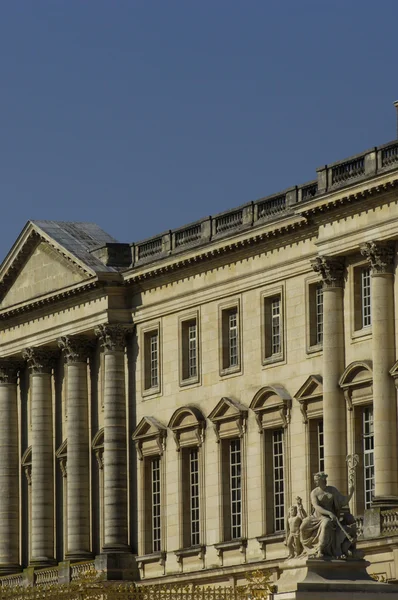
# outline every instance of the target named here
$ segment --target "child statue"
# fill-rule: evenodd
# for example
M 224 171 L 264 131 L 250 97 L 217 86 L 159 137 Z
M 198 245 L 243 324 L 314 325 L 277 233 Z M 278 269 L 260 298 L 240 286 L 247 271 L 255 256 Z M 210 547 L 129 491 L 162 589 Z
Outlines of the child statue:
M 303 549 L 300 539 L 300 528 L 302 521 L 308 516 L 302 505 L 302 501 L 300 497 L 296 497 L 296 504 L 291 506 L 289 510 L 286 526 L 286 535 L 285 544 L 289 552 L 287 559 L 301 556 Z

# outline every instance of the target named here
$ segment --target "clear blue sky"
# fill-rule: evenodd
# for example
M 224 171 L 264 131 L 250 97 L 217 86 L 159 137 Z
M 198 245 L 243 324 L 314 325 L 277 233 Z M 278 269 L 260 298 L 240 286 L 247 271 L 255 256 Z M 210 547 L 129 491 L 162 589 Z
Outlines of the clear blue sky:
M 4 256 L 28 219 L 77 220 L 94 221 L 121 241 L 135 241 L 315 178 L 315 168 L 396 138 L 394 99 L 398 99 L 397 31 L 398 0 L 134 0 L 3 0 L 0 5 L 0 175 L 1 211 L 0 260 Z

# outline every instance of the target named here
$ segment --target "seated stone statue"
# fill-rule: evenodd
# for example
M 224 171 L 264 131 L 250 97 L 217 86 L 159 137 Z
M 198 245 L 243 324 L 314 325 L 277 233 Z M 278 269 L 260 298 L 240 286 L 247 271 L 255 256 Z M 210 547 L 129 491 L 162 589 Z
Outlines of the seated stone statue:
M 303 550 L 300 539 L 300 527 L 303 520 L 308 516 L 302 505 L 302 501 L 300 497 L 296 497 L 296 505 L 292 505 L 289 510 L 286 526 L 286 538 L 284 542 L 288 549 L 289 553 L 287 558 L 299 557 L 302 554 Z
M 313 476 L 316 486 L 311 493 L 311 502 L 314 510 L 313 514 L 304 519 L 300 527 L 300 540 L 304 550 L 303 553 L 311 557 L 346 558 L 355 554 L 356 530 L 355 518 L 348 512 L 341 513 L 341 509 L 347 505 L 353 495 L 354 487 L 350 488 L 348 496 L 341 494 L 335 487 L 327 485 L 327 474 L 320 472 Z

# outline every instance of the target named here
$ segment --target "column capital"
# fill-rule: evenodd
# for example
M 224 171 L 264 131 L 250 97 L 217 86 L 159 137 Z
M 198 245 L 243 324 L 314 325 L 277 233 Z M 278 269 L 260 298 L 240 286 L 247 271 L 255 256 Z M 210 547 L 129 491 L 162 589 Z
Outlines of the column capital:
M 372 271 L 372 275 L 381 274 L 393 273 L 395 251 L 395 247 L 394 243 L 388 242 L 371 241 L 363 244 L 360 247 L 361 254 L 366 258 L 370 265 Z
M 319 256 L 312 260 L 311 261 L 311 265 L 314 271 L 320 274 L 323 280 L 324 288 L 334 288 L 343 286 L 345 270 L 344 259 L 333 257 Z
M 91 352 L 93 344 L 92 341 L 85 337 L 81 336 L 62 336 L 57 341 L 59 347 L 63 353 L 68 364 L 75 363 L 86 362 L 87 358 Z
M 127 334 L 127 328 L 122 325 L 100 325 L 95 328 L 95 334 L 98 338 L 101 345 L 105 353 L 109 353 L 119 351 L 124 351 L 126 334 Z
M 28 367 L 31 374 L 51 374 L 53 360 L 54 354 L 47 349 L 41 348 L 36 348 L 30 347 L 23 350 L 22 354 L 23 358 L 27 361 Z
M 0 384 L 17 384 L 17 378 L 18 372 L 21 368 L 22 364 L 16 360 L 12 359 L 4 358 L 0 360 Z

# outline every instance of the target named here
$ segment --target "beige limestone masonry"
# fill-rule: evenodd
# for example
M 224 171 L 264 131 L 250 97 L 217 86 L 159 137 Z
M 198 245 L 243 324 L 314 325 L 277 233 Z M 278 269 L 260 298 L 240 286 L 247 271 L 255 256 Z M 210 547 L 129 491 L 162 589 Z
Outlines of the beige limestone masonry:
M 48 565 L 65 560 L 84 560 L 96 555 L 135 554 L 141 577 L 147 580 L 215 582 L 237 581 L 253 565 L 274 570 L 286 555 L 283 527 L 276 528 L 274 432 L 283 432 L 283 501 L 285 512 L 298 495 L 308 511 L 313 472 L 320 467 L 319 421 L 323 418 L 324 466 L 332 484 L 347 492 L 346 454 L 359 453 L 357 488 L 350 507 L 356 517 L 364 517 L 365 497 L 363 427 L 364 409 L 373 407 L 376 510 L 381 530 L 359 540 L 375 573 L 398 579 L 398 522 L 387 532 L 380 511 L 398 509 L 397 470 L 396 391 L 390 371 L 397 359 L 397 312 L 396 241 L 398 237 L 397 190 L 389 188 L 364 197 L 367 187 L 395 182 L 397 171 L 352 186 L 358 198 L 348 201 L 350 187 L 319 196 L 292 211 L 283 228 L 277 219 L 258 226 L 255 233 L 239 231 L 209 242 L 207 259 L 171 268 L 174 261 L 200 253 L 193 248 L 162 261 L 102 272 L 91 268 L 92 253 L 84 270 L 81 259 L 65 248 L 62 254 L 45 236 L 24 256 L 25 235 L 15 247 L 15 271 L 3 269 L 4 292 L 0 306 L 0 357 L 17 365 L 18 380 L 0 379 L 0 413 L 9 427 L 0 426 L 0 485 L 8 500 L 0 510 L 0 570 L 7 573 L 29 565 Z M 231 536 L 231 483 L 228 453 L 231 440 L 240 440 L 241 477 L 240 536 Z M 198 456 L 199 545 L 186 543 L 191 523 L 187 497 L 188 461 Z M 197 319 L 197 374 L 190 380 L 182 380 L 182 362 L 186 360 L 182 322 Z M 358 273 L 371 264 L 371 326 L 359 328 Z M 236 310 L 238 358 L 231 368 L 222 364 L 227 347 L 223 320 L 230 309 Z M 270 328 L 265 304 L 276 297 L 280 303 L 280 347 L 271 357 L 266 352 Z M 379 273 L 361 252 L 364 243 L 387 244 L 392 249 L 388 270 Z M 323 285 L 323 344 L 311 344 L 310 328 L 314 327 L 313 294 L 316 285 Z M 198 418 L 169 426 L 174 414 L 185 406 L 196 410 Z M 337 262 L 342 268 L 333 281 L 324 270 Z M 151 359 L 156 360 L 157 383 L 149 386 Z M 18 489 L 6 468 L 18 466 Z M 304 398 L 297 396 L 305 383 L 310 382 Z M 313 269 L 316 259 L 323 261 L 324 269 Z M 156 343 L 146 334 L 156 331 Z M 46 352 L 52 362 L 40 362 Z M 224 397 L 219 412 L 209 419 Z M 154 528 L 159 542 L 154 545 Z

